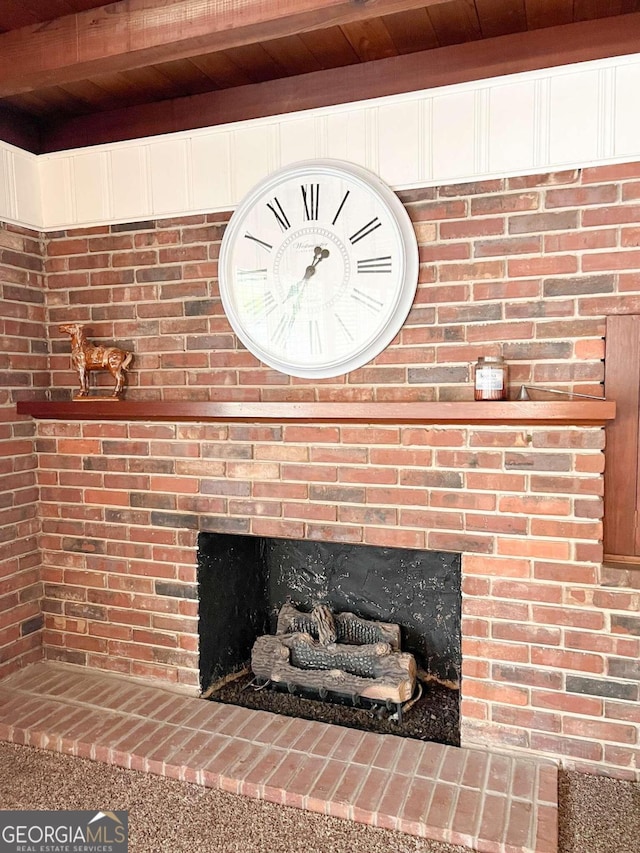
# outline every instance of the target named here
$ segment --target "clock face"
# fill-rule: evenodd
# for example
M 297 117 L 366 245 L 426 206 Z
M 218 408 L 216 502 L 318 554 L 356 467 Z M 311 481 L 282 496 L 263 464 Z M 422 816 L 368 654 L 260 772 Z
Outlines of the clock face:
M 384 349 L 400 329 L 414 299 L 418 274 L 418 256 L 415 236 L 409 217 L 396 195 L 373 174 L 355 165 L 329 160 L 314 160 L 284 168 L 258 184 L 240 204 L 225 231 L 220 254 L 220 288 L 222 301 L 230 323 L 245 346 L 266 364 L 288 375 L 311 378 L 338 376 L 363 365 Z

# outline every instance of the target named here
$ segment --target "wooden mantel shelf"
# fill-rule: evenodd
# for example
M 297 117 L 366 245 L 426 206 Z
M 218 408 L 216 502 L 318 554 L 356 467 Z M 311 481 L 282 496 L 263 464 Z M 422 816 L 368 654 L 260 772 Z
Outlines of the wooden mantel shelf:
M 180 400 L 162 401 L 142 401 L 91 399 L 84 401 L 21 401 L 17 403 L 17 413 L 38 419 L 170 422 L 194 421 L 295 422 L 355 422 L 360 423 L 494 425 L 526 424 L 557 425 L 602 425 L 615 417 L 615 402 L 603 400 L 459 402 L 390 402 L 368 403 L 334 402 L 192 402 Z

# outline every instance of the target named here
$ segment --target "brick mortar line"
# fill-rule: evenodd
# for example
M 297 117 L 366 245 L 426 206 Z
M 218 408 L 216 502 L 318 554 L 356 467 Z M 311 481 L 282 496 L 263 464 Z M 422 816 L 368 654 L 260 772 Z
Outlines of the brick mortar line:
M 575 675 L 591 680 L 601 680 L 622 685 L 633 684 L 635 679 L 625 679 L 608 676 L 604 673 L 594 673 L 583 670 L 571 670 L 564 667 L 553 667 L 534 664 L 536 663 L 498 660 L 495 663 L 526 669 L 536 673 L 557 673 Z M 497 682 L 501 685 L 509 684 L 524 689 L 556 693 L 560 696 L 588 697 L 610 701 L 628 703 L 628 700 L 594 694 L 587 694 L 570 692 L 566 693 L 543 686 L 524 684 L 515 682 Z M 476 678 L 470 675 L 466 675 L 465 680 L 483 684 L 486 680 L 482 677 Z M 558 647 L 529 643 L 536 648 L 552 650 L 557 649 Z M 595 652 L 589 652 L 585 654 L 595 654 L 604 659 L 612 657 L 612 655 Z M 556 710 L 540 707 L 540 712 L 555 713 L 560 713 Z M 484 660 L 487 658 L 468 655 L 469 660 Z M 575 714 L 567 712 L 571 717 Z M 613 657 L 620 657 L 616 653 Z M 631 656 L 629 660 L 635 660 Z M 501 643 L 506 641 L 496 641 Z M 575 653 L 580 654 L 577 650 Z
M 504 792 L 504 795 L 506 799 L 506 806 L 505 819 L 501 839 L 501 843 L 504 851 L 506 852 L 512 849 L 510 845 L 507 845 L 507 838 L 509 827 L 509 823 L 512 810 L 514 777 L 513 773 L 511 773 L 509 781 L 508 791 Z
M 478 790 L 481 798 L 477 814 L 473 824 L 473 828 L 470 832 L 464 833 L 470 840 L 471 844 L 469 846 L 479 843 L 481 839 L 480 832 L 482 825 L 482 820 L 485 808 L 486 798 L 486 789 L 484 788 L 473 789 Z M 454 830 L 463 835 L 458 830 Z
M 474 841 L 478 841 L 480 830 L 482 825 L 482 821 L 485 811 L 487 796 L 487 789 L 490 772 L 490 761 L 485 762 L 484 772 L 482 775 L 482 780 L 479 789 L 482 793 L 482 805 L 479 812 L 478 819 L 475 826 Z
M 320 802 L 324 803 L 324 807 L 322 813 L 326 813 L 326 804 L 331 802 L 335 791 L 344 778 L 344 771 L 339 775 L 329 790 L 322 796 L 317 795 L 311 796 L 320 778 L 323 774 L 330 766 L 339 764 L 344 765 L 344 770 L 348 767 L 348 763 L 330 757 L 326 757 L 324 766 L 316 776 L 311 784 L 307 793 L 303 795 L 302 804 L 303 809 L 317 811 L 317 809 L 309 809 L 309 803 L 310 799 L 316 799 Z
M 567 759 L 594 767 L 607 767 L 607 762 L 605 758 L 595 759 L 584 758 L 572 755 L 558 755 L 538 748 L 534 752 L 540 761 L 560 764 Z M 531 734 L 551 739 L 578 741 L 593 744 L 594 738 L 571 733 L 557 732 L 549 732 L 533 729 Z M 512 745 L 511 749 L 516 759 L 532 759 L 532 747 Z M 638 744 L 630 744 L 625 742 L 598 740 L 604 746 L 621 747 L 638 751 Z M 607 718 L 597 718 L 598 721 L 607 722 Z M 573 717 L 573 713 L 564 716 Z M 476 748 L 481 749 L 480 743 Z M 514 797 L 517 801 L 521 798 Z

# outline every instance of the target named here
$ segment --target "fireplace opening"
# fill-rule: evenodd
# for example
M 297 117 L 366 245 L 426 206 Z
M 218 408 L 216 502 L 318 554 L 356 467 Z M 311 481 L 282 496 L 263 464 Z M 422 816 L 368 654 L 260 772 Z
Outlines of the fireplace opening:
M 200 682 L 203 695 L 214 700 L 370 730 L 459 745 L 459 692 L 461 672 L 461 559 L 459 554 L 398 548 L 201 532 L 198 539 Z M 278 632 L 278 619 L 284 607 L 299 613 L 308 626 L 313 613 L 349 614 L 368 623 L 390 623 L 397 626 L 402 653 L 415 658 L 416 688 L 411 698 L 398 704 L 382 701 L 355 701 L 349 692 L 318 690 L 256 678 L 251 668 L 252 652 L 259 642 L 269 642 Z

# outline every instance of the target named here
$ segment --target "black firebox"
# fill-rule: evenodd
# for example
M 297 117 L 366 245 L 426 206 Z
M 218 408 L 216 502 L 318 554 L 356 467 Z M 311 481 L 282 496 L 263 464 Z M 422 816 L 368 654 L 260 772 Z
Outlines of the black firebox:
M 459 554 L 399 548 L 200 532 L 198 543 L 198 573 L 200 604 L 200 678 L 203 694 L 212 700 L 371 731 L 456 745 L 460 743 L 461 621 L 461 558 Z M 334 695 L 326 700 L 273 684 L 263 688 L 250 669 L 251 651 L 259 636 L 275 633 L 278 613 L 285 603 L 309 614 L 318 604 L 337 614 L 352 613 L 361 618 L 400 626 L 401 648 L 416 658 L 418 680 L 414 697 L 393 711 L 383 706 L 356 707 Z
M 459 686 L 461 663 L 460 614 L 461 610 L 460 554 L 318 541 L 271 538 L 201 532 L 198 541 L 198 576 L 200 600 L 200 679 L 203 692 L 213 683 L 248 665 L 252 646 L 258 636 L 275 632 L 278 611 L 286 601 L 307 612 L 319 604 L 326 604 L 335 612 L 351 612 L 362 618 L 400 624 L 402 637 L 402 648 L 416 657 L 419 669 L 429 677 L 452 686 Z

